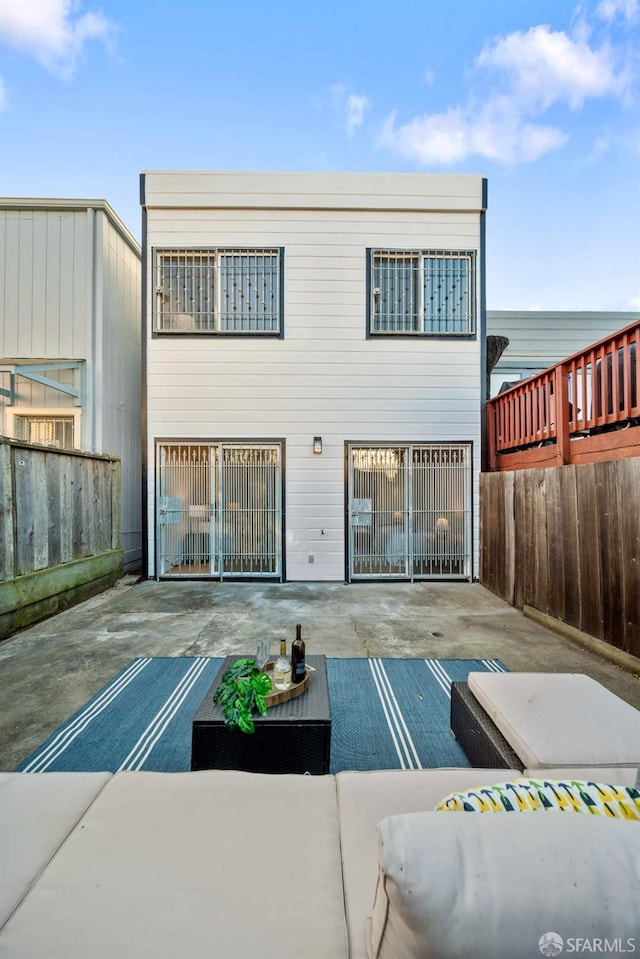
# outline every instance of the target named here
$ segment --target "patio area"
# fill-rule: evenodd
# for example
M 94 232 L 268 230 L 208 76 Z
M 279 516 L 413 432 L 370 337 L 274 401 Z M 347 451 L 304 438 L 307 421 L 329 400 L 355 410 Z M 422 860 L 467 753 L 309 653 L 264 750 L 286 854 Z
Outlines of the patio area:
M 254 651 L 258 638 L 293 640 L 296 622 L 302 624 L 308 654 L 323 654 L 328 657 L 459 658 L 499 658 L 510 671 L 579 672 L 592 677 L 637 709 L 640 705 L 640 679 L 530 620 L 478 584 L 452 583 L 345 585 L 338 583 L 235 583 L 138 581 L 129 575 L 106 592 L 0 643 L 0 693 L 4 705 L 0 719 L 0 769 L 11 770 L 135 656 L 221 656 Z

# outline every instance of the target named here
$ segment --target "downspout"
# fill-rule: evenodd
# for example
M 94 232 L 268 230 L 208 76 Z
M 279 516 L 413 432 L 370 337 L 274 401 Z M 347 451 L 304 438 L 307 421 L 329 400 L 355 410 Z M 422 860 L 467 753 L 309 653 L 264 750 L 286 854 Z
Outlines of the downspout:
M 104 448 L 105 392 L 104 345 L 104 307 L 103 284 L 103 241 L 104 211 L 95 210 L 93 222 L 93 260 L 92 264 L 93 286 L 93 298 L 92 311 L 94 334 L 93 367 L 93 426 L 94 452 L 113 452 Z
M 86 273 L 87 277 L 86 300 L 86 315 L 85 326 L 86 344 L 84 386 L 81 438 L 81 448 L 95 453 L 95 398 L 94 394 L 95 376 L 95 341 L 96 335 L 94 317 L 95 287 L 95 211 L 92 207 L 86 209 Z
M 148 356 L 147 324 L 148 246 L 146 194 L 145 173 L 140 173 L 141 233 L 142 243 L 141 278 L 141 428 L 141 474 L 142 486 L 141 490 L 142 504 L 142 573 L 147 578 L 154 575 L 158 579 L 158 573 L 155 535 L 151 553 L 149 542 L 149 510 L 151 493 L 149 477 L 148 444 L 147 372 Z M 155 485 L 153 486 L 154 506 L 155 511 Z
M 486 422 L 488 393 L 487 358 L 486 292 L 486 220 L 487 198 L 487 178 L 482 179 L 482 209 L 480 215 L 480 268 L 479 272 L 480 300 L 479 308 L 480 318 L 480 374 L 481 398 L 480 407 L 481 471 L 485 471 L 487 467 L 487 426 Z
M 487 352 L 486 295 L 486 213 L 488 202 L 488 180 L 483 176 L 482 181 L 482 200 L 480 216 L 480 270 L 479 274 L 480 296 L 479 310 L 480 316 L 480 384 L 481 391 L 480 402 L 480 470 L 474 474 L 478 489 L 479 516 L 478 521 L 478 540 L 474 553 L 472 562 L 474 567 L 472 579 L 480 579 L 482 570 L 482 544 L 481 473 L 487 469 L 487 401 L 488 395 L 487 378 Z

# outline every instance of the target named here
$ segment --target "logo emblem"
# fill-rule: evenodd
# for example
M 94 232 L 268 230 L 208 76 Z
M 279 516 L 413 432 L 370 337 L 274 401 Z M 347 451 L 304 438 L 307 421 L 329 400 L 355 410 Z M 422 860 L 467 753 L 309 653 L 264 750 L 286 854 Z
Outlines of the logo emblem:
M 542 954 L 547 957 L 556 957 L 562 952 L 564 945 L 563 939 L 559 934 L 552 932 L 546 932 L 539 940 L 538 946 Z

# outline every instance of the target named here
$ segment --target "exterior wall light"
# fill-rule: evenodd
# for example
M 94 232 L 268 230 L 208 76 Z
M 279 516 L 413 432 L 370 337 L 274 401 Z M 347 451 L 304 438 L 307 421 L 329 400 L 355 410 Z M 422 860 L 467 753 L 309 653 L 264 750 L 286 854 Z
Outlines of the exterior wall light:
M 318 455 L 322 454 L 322 436 L 315 436 L 313 440 L 313 453 Z

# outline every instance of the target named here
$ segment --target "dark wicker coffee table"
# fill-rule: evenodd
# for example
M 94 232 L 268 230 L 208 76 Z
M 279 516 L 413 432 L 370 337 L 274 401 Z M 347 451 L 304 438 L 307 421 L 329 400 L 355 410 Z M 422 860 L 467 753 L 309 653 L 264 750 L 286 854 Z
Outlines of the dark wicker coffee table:
M 261 773 L 299 773 L 324 774 L 329 772 L 331 727 L 330 707 L 325 655 L 307 656 L 307 665 L 313 667 L 307 692 L 286 702 L 270 707 L 265 717 L 254 716 L 255 733 L 248 734 L 226 728 L 221 710 L 211 700 L 224 672 L 240 656 L 229 656 L 224 660 L 193 721 L 191 770 L 230 769 Z
M 515 769 L 523 770 L 524 765 L 503 735 L 469 689 L 467 682 L 452 682 L 451 687 L 451 730 L 474 768 Z

